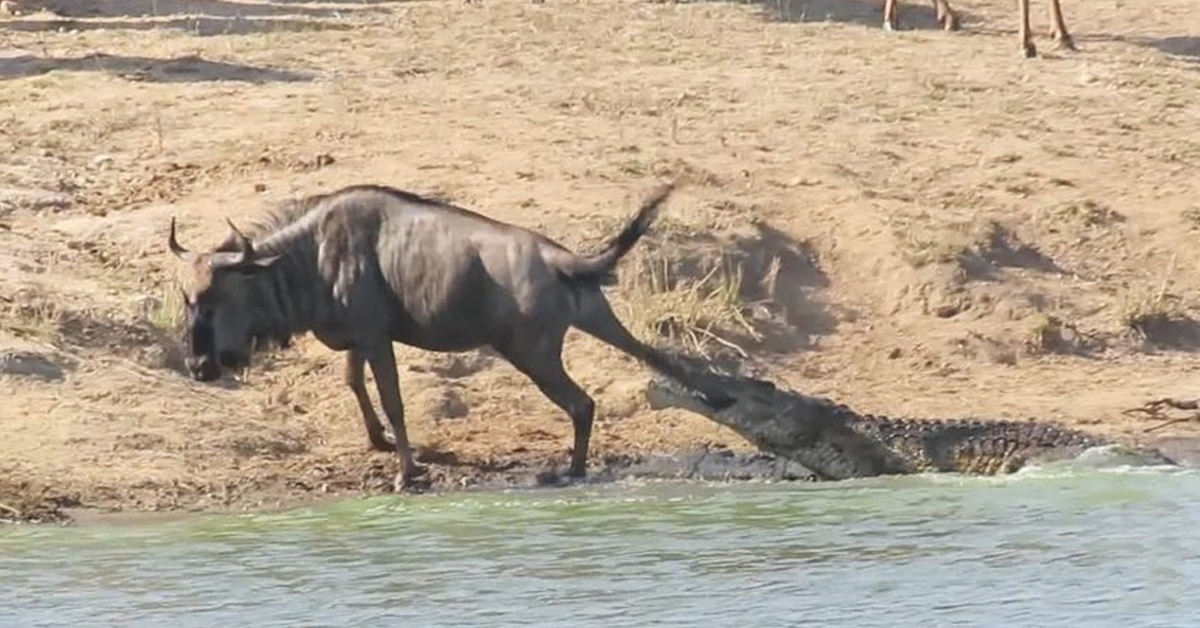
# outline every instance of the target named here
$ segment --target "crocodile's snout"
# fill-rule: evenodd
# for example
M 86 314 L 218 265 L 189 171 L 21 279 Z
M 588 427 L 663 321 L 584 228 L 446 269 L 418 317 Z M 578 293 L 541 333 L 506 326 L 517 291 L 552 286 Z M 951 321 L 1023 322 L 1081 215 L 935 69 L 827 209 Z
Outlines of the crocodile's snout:
M 688 388 L 671 378 L 659 375 L 652 378 L 648 384 L 646 393 L 649 404 L 652 409 L 660 409 L 673 407 L 686 409 L 703 414 L 718 412 L 728 407 L 734 403 L 734 399 L 725 395 L 713 395 Z
M 671 407 L 689 407 L 696 403 L 703 403 L 702 399 L 673 380 L 663 376 L 654 376 L 649 382 L 646 391 L 648 401 L 651 408 L 656 410 Z

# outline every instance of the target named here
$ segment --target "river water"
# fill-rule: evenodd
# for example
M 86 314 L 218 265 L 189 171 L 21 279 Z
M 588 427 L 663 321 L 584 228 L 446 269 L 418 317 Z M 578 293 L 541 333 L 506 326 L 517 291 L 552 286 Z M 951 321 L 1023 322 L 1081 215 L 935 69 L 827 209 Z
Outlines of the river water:
M 897 626 L 1180 627 L 1200 625 L 1200 471 L 1091 466 L 1086 461 L 995 478 L 936 475 L 815 483 L 641 482 L 518 491 L 356 499 L 286 512 L 251 515 L 219 515 L 67 527 L 10 526 L 0 529 L 0 628 L 109 626 L 191 628 L 351 626 L 604 626 Z

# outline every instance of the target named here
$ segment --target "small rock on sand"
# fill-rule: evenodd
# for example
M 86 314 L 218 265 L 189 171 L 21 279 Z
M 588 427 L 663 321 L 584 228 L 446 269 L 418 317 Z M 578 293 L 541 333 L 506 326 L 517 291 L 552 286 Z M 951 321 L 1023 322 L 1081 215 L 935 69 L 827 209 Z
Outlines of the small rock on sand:
M 26 351 L 7 351 L 0 354 L 0 375 L 8 375 L 53 381 L 61 380 L 65 375 L 65 371 L 62 365 L 48 356 L 36 352 Z

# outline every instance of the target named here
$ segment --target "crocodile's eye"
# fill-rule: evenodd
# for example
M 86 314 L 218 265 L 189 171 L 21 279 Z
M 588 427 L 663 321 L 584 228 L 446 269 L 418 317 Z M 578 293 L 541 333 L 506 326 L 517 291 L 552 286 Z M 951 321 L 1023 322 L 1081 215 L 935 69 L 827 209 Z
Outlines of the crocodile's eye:
M 708 406 L 718 411 L 722 410 L 734 404 L 736 399 L 724 395 L 715 397 L 711 395 L 703 394 L 700 396 Z

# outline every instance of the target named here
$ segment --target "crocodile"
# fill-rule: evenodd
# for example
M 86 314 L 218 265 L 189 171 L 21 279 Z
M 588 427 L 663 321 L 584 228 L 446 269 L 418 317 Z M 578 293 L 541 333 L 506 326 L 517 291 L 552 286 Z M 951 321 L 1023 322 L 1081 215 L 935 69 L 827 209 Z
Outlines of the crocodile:
M 674 373 L 674 378 L 659 373 L 652 377 L 645 392 L 651 409 L 678 408 L 699 414 L 733 430 L 763 451 L 800 464 L 820 479 L 833 480 L 863 477 L 938 472 L 984 475 L 1010 474 L 1032 463 L 1070 459 L 1093 447 L 1112 446 L 1132 455 L 1142 465 L 1176 465 L 1158 450 L 1126 447 L 1106 438 L 1044 422 L 966 419 L 942 420 L 894 418 L 860 413 L 827 398 L 802 394 L 763 380 L 702 367 L 680 360 L 686 366 Z

